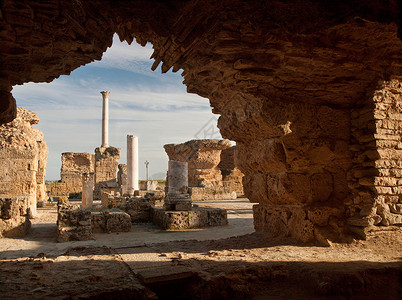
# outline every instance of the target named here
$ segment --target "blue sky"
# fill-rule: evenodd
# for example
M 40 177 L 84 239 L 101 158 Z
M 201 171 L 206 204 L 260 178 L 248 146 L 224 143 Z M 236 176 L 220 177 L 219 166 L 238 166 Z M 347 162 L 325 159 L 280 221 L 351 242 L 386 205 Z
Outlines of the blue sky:
M 61 152 L 86 152 L 93 153 L 95 148 L 101 145 L 101 120 L 102 98 L 100 92 L 104 90 L 110 91 L 109 104 L 109 144 L 122 149 L 120 163 L 126 163 L 126 134 L 133 134 L 139 136 L 139 145 L 140 179 L 145 179 L 145 160 L 149 161 L 149 176 L 161 177 L 166 173 L 168 158 L 163 148 L 164 143 L 180 143 L 196 138 L 221 138 L 216 125 L 218 116 L 212 114 L 208 99 L 186 93 L 186 88 L 182 83 L 181 71 L 174 73 L 161 74 L 160 68 L 152 73 L 151 68 L 153 61 L 149 59 L 152 53 L 152 44 L 142 47 L 134 42 L 131 46 L 114 36 L 113 46 L 105 52 L 102 59 L 76 69 L 68 76 L 64 75 L 50 83 L 30 83 L 14 87 L 12 92 L 19 106 L 35 111 L 41 120 L 36 128 L 42 130 L 49 149 L 47 172 L 46 180 L 60 180 Z

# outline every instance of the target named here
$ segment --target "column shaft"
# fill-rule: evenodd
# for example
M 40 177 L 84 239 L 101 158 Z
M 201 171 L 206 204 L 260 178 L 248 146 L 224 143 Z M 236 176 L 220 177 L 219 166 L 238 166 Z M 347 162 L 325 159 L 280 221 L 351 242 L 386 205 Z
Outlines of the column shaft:
M 138 170 L 138 137 L 133 135 L 127 135 L 127 189 L 129 194 L 133 194 L 135 190 L 139 190 L 139 186 L 138 179 L 139 181 Z
M 102 143 L 101 147 L 109 147 L 108 140 L 108 123 L 109 115 L 108 108 L 108 104 L 110 92 L 106 91 L 102 91 L 101 93 L 103 97 L 102 117 Z

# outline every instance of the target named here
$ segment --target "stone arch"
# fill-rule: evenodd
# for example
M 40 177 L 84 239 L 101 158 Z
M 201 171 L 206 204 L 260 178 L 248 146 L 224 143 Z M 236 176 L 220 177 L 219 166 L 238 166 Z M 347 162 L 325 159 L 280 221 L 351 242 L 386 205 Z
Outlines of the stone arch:
M 111 45 L 114 32 L 131 44 L 134 38 L 142 45 L 149 41 L 155 46 L 153 70 L 161 63 L 162 72 L 182 70 L 188 92 L 209 98 L 214 113 L 221 114 L 218 125 L 223 136 L 237 142 L 247 197 L 253 202 L 260 203 L 254 207 L 256 229 L 276 235 L 275 222 L 284 228 L 280 233 L 294 236 L 302 240 L 341 238 L 351 230 L 363 236 L 369 226 L 380 224 L 401 224 L 400 196 L 399 155 L 401 84 L 401 9 L 396 1 L 365 1 L 364 5 L 357 1 L 338 1 L 330 4 L 323 0 L 299 1 L 200 1 L 55 1 L 21 1 L 4 0 L 0 8 L 1 63 L 0 80 L 0 123 L 8 122 L 15 117 L 15 101 L 10 93 L 13 85 L 31 81 L 37 82 L 48 81 L 101 57 L 106 48 Z

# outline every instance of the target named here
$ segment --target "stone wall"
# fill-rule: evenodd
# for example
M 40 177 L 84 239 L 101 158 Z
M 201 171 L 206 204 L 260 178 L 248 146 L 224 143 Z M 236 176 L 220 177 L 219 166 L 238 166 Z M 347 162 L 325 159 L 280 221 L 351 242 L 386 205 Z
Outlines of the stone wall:
M 39 118 L 34 112 L 18 107 L 17 112 L 17 117 L 11 122 L 0 126 L 0 197 L 8 198 L 17 196 L 19 197 L 23 196 L 27 197 L 31 214 L 35 216 L 36 212 L 37 203 L 45 201 L 44 184 L 44 179 L 46 172 L 47 146 L 43 139 L 43 135 L 41 131 L 31 126 L 39 123 Z
M 349 150 L 350 128 L 350 112 L 345 109 L 338 109 L 323 105 L 315 105 L 304 103 L 273 103 L 265 99 L 266 105 L 270 107 L 271 114 L 269 118 L 260 119 L 259 128 L 264 127 L 264 131 L 259 130 L 255 126 L 242 140 L 237 142 L 238 156 L 238 166 L 245 174 L 243 181 L 245 194 L 251 201 L 260 203 L 254 206 L 254 222 L 256 230 L 266 232 L 272 235 L 291 235 L 303 240 L 320 239 L 321 234 L 328 236 L 331 232 L 337 235 L 343 235 L 343 224 L 334 220 L 344 220 L 344 203 L 348 195 L 347 171 L 352 167 L 351 155 Z M 247 105 L 242 109 L 248 109 Z
M 4 198 L 0 197 L 0 237 L 21 237 L 25 235 L 30 227 L 31 223 L 30 222 L 28 213 L 29 207 L 29 197 L 12 197 Z
M 232 146 L 232 147 L 222 150 L 220 157 L 220 161 L 217 167 L 221 170 L 223 187 L 227 188 L 231 192 L 235 192 L 237 196 L 244 195 L 243 186 L 242 180 L 244 175 L 237 167 L 236 156 L 236 146 Z
M 351 190 L 351 197 L 347 203 L 349 222 L 353 231 L 364 237 L 373 225 L 381 226 L 396 225 L 402 225 L 402 99 L 402 83 L 396 79 L 388 82 L 382 82 L 368 101 L 364 101 L 352 111 L 352 143 L 351 150 L 353 154 L 353 168 L 350 172 L 348 177 Z
M 90 173 L 94 172 L 95 164 L 95 155 L 88 153 L 80 153 L 66 152 L 61 154 L 61 159 L 62 163 L 60 175 L 61 179 L 57 182 L 51 181 L 46 182 L 46 187 L 48 196 L 66 196 L 68 197 L 70 193 L 80 193 L 82 190 L 82 173 Z
M 116 148 L 109 146 L 111 147 L 99 147 L 95 149 L 95 188 L 99 187 L 103 183 L 108 183 L 106 182 L 115 183 L 117 187 L 117 169 L 119 164 L 118 161 L 120 157 L 120 149 Z

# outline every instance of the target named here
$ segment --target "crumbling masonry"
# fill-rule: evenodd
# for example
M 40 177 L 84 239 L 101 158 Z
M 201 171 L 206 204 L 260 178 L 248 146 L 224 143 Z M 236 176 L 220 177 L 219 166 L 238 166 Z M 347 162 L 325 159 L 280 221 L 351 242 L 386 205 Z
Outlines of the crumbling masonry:
M 17 117 L 11 122 L 4 125 L 0 125 L 0 236 L 20 236 L 24 235 L 29 226 L 28 214 L 35 217 L 37 204 L 41 204 L 46 200 L 45 185 L 44 179 L 46 170 L 47 148 L 46 144 L 43 140 L 43 135 L 41 131 L 31 127 L 39 122 L 39 118 L 34 112 L 18 107 L 17 110 Z

